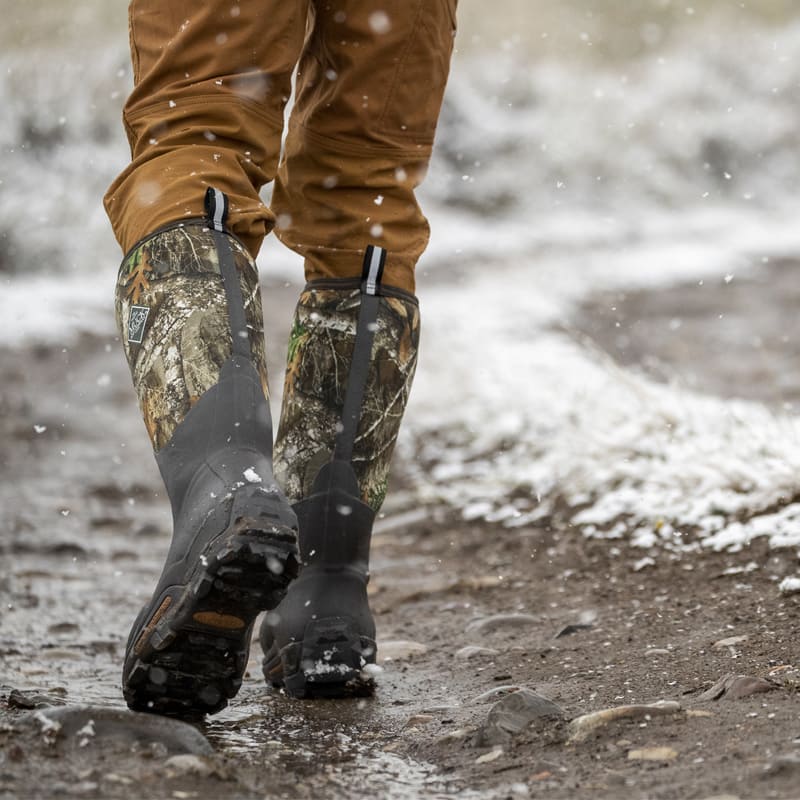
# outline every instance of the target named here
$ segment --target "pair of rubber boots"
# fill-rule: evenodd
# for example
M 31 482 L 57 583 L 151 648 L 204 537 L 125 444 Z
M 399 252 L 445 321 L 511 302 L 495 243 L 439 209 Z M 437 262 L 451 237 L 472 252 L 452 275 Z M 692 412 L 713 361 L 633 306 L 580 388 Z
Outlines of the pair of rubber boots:
M 283 405 L 276 446 L 276 478 L 273 474 L 272 430 L 267 390 L 261 305 L 256 266 L 241 243 L 224 229 L 228 203 L 223 194 L 210 189 L 206 199 L 207 218 L 166 227 L 137 244 L 123 261 L 117 285 L 117 318 L 139 401 L 173 511 L 173 537 L 161 577 L 152 596 L 135 621 L 127 644 L 122 689 L 131 709 L 188 717 L 213 713 L 223 709 L 241 686 L 256 617 L 267 610 L 260 631 L 265 679 L 296 697 L 334 697 L 371 694 L 374 688 L 375 627 L 366 595 L 372 522 L 385 493 L 389 461 L 415 367 L 419 317 L 414 297 L 380 284 L 386 254 L 380 248 L 367 247 L 361 279 L 321 281 L 307 285 L 298 304 L 290 340 Z

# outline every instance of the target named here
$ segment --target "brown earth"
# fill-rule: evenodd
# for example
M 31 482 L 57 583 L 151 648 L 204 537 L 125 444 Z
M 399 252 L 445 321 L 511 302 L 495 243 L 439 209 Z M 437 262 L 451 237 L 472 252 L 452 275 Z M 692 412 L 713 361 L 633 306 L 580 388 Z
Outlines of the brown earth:
M 186 733 L 160 730 L 155 716 L 138 723 L 124 708 L 118 681 L 127 628 L 155 582 L 169 539 L 169 517 L 118 343 L 87 337 L 71 347 L 0 351 L 0 542 L 0 797 L 361 797 L 722 798 L 800 798 L 800 596 L 781 596 L 776 582 L 798 568 L 795 551 L 768 551 L 761 541 L 737 554 L 672 555 L 633 549 L 620 541 L 587 540 L 561 515 L 535 527 L 512 529 L 465 521 L 443 508 L 418 509 L 403 485 L 403 463 L 374 540 L 372 598 L 385 660 L 378 696 L 371 700 L 313 702 L 291 700 L 262 684 L 256 645 L 242 691 L 229 709 L 199 727 L 215 751 L 211 756 Z M 598 299 L 584 309 L 576 325 L 622 360 L 641 366 L 653 354 L 679 372 L 691 369 L 713 383 L 702 388 L 723 393 L 736 383 L 736 374 L 709 379 L 714 362 L 689 333 L 684 346 L 664 344 L 666 323 L 688 304 L 693 286 L 656 298 L 650 293 Z M 541 718 L 520 733 L 485 745 L 487 715 L 510 687 L 527 687 L 561 705 L 564 719 Z M 677 700 L 681 709 L 601 726 L 584 741 L 569 743 L 569 719 L 610 706 Z M 265 306 L 284 309 L 268 331 L 273 364 L 279 362 L 294 291 L 275 286 L 265 292 Z M 703 700 L 702 694 L 729 673 L 765 678 L 770 692 Z M 42 713 L 19 707 L 50 704 L 91 705 L 57 731 Z M 614 338 L 642 317 L 647 308 L 647 330 L 639 329 L 635 357 Z M 707 333 L 727 294 L 696 311 Z M 491 649 L 467 658 L 461 649 L 471 644 Z M 758 364 L 784 352 L 759 348 Z M 784 394 L 759 399 L 786 403 Z M 694 348 L 683 362 L 674 355 Z

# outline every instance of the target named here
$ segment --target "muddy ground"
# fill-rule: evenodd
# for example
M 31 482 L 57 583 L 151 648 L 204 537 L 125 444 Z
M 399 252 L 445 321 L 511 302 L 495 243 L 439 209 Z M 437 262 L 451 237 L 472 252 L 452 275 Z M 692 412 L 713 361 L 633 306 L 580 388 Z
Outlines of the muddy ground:
M 770 552 L 759 542 L 737 554 L 705 553 L 681 558 L 586 538 L 569 525 L 569 508 L 538 527 L 512 529 L 465 521 L 445 509 L 419 509 L 403 485 L 403 463 L 396 464 L 395 487 L 374 538 L 372 594 L 384 668 L 377 697 L 371 700 L 312 702 L 291 700 L 263 685 L 256 644 L 241 693 L 225 712 L 194 728 L 125 712 L 119 685 L 124 642 L 133 616 L 152 588 L 169 541 L 169 516 L 118 344 L 113 339 L 85 338 L 71 347 L 0 351 L 0 554 L 0 797 L 200 798 L 347 797 L 736 798 L 797 798 L 800 793 L 800 596 L 781 596 L 776 584 L 798 569 L 798 555 L 792 550 Z M 794 264 L 773 264 L 750 279 L 704 294 L 693 284 L 663 292 L 600 296 L 585 306 L 571 331 L 594 340 L 625 364 L 711 392 L 751 397 L 779 406 L 800 399 L 799 348 L 791 342 Z M 609 707 L 675 700 L 676 704 L 589 729 L 582 738 L 572 719 Z M 267 286 L 265 305 L 283 310 L 268 332 L 273 365 L 279 361 L 295 290 Z M 503 715 L 509 691 L 524 687 L 558 704 L 561 716 Z M 728 675 L 752 676 L 753 680 L 714 686 Z M 719 358 L 740 338 L 736 359 Z

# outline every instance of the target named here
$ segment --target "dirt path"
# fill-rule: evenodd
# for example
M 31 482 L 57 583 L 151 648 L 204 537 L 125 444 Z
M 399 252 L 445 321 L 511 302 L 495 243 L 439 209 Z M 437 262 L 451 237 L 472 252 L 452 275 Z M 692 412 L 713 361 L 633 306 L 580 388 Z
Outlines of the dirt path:
M 760 543 L 736 554 L 700 554 L 691 558 L 634 550 L 619 541 L 586 540 L 557 515 L 540 527 L 515 529 L 467 523 L 442 509 L 419 509 L 402 489 L 403 464 L 397 465 L 398 487 L 375 534 L 371 591 L 385 663 L 375 700 L 313 703 L 290 700 L 263 685 L 256 646 L 242 691 L 230 708 L 195 731 L 147 717 L 141 724 L 123 709 L 118 676 L 129 623 L 152 587 L 169 540 L 169 517 L 117 343 L 88 338 L 69 348 L 0 352 L 0 532 L 0 797 L 333 797 L 471 797 L 618 798 L 798 797 L 800 781 L 800 600 L 777 591 L 777 578 L 796 571 L 795 552 L 768 552 Z M 681 706 L 603 725 L 576 742 L 569 720 L 607 707 L 675 700 Z M 508 715 L 504 699 L 515 686 L 535 691 L 560 705 L 563 718 Z M 280 356 L 294 292 L 275 288 L 266 303 L 286 309 L 269 332 L 273 362 Z M 759 677 L 761 682 L 737 683 L 717 700 L 702 695 L 729 674 Z M 587 306 L 581 327 L 603 342 L 602 300 L 597 307 Z M 67 706 L 58 720 L 46 705 Z M 770 690 L 735 698 L 755 688 Z

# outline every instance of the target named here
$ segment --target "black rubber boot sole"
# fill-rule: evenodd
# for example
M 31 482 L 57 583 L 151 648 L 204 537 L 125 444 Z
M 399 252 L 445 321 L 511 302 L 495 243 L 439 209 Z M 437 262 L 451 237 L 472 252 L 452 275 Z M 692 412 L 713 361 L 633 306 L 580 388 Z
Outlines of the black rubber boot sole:
M 332 617 L 311 621 L 306 627 L 303 638 L 280 649 L 274 643 L 264 656 L 263 669 L 265 680 L 277 688 L 284 688 L 287 694 L 296 698 L 328 698 L 369 697 L 375 693 L 374 668 L 376 649 L 375 641 L 359 634 L 355 621 L 344 617 Z
M 209 542 L 182 585 L 169 587 L 152 601 L 134 630 L 123 687 L 125 699 L 132 710 L 184 717 L 196 717 L 221 711 L 239 690 L 247 663 L 252 629 L 258 613 L 279 605 L 289 583 L 297 575 L 297 551 L 294 530 L 245 517 L 238 520 Z

